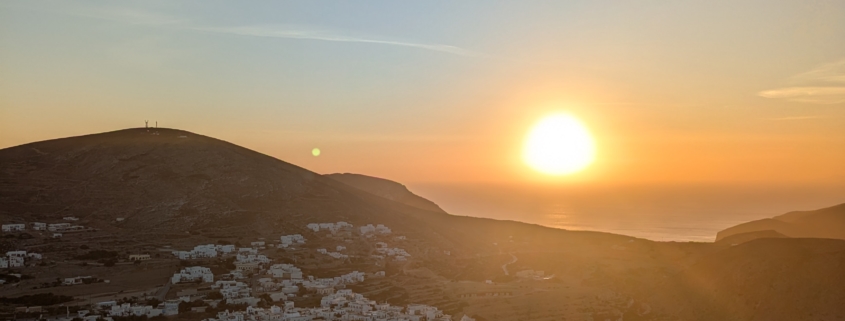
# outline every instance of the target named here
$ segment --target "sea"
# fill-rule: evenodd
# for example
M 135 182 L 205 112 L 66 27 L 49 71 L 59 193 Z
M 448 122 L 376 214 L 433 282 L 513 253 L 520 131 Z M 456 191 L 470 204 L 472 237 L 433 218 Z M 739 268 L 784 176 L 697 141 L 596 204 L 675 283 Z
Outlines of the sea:
M 718 231 L 741 223 L 774 216 L 797 210 L 813 210 L 845 203 L 845 185 L 814 185 L 808 184 L 784 186 L 769 184 L 736 186 L 712 184 L 703 185 L 685 184 L 652 186 L 556 186 L 500 184 L 419 183 L 407 185 L 411 191 L 436 203 L 450 214 L 517 221 L 570 230 L 600 231 L 659 241 L 700 242 L 713 242 Z

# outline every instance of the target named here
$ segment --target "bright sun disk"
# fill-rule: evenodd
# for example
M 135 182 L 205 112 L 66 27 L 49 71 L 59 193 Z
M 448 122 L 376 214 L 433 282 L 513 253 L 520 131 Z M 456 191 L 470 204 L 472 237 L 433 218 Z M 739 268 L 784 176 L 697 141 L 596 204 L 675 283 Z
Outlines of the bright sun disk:
M 595 155 L 595 144 L 587 128 L 575 117 L 565 114 L 555 114 L 544 118 L 535 125 L 528 134 L 524 145 L 523 158 L 527 165 L 540 172 L 551 175 L 560 175 L 571 174 L 584 169 L 593 162 Z

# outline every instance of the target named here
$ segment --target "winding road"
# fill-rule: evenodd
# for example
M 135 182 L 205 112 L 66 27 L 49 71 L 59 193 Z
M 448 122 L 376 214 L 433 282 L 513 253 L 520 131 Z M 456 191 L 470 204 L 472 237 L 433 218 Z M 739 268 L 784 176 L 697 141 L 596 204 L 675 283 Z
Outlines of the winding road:
M 512 261 L 509 262 L 502 265 L 502 269 L 503 269 L 505 275 L 509 275 L 509 270 L 508 272 L 507 266 L 516 262 L 517 262 L 518 259 L 517 258 L 513 253 L 509 253 L 512 257 Z

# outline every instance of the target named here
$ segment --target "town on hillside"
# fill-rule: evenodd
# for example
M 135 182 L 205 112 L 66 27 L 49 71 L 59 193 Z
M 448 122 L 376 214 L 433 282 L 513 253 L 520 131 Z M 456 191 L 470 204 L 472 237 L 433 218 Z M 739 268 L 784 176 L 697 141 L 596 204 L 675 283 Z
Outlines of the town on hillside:
M 260 238 L 246 242 L 221 240 L 212 244 L 187 244 L 179 242 L 161 246 L 128 246 L 121 250 L 94 248 L 93 239 L 109 237 L 97 235 L 98 230 L 75 224 L 77 217 L 64 217 L 65 223 L 17 222 L 2 225 L 4 239 L 15 240 L 26 248 L 10 250 L 0 260 L 0 268 L 5 272 L 0 280 L 4 318 L 72 321 L 165 319 L 173 317 L 214 321 L 279 320 L 283 321 L 344 320 L 417 321 L 476 320 L 468 315 L 453 316 L 442 309 L 459 310 L 454 306 L 441 307 L 411 302 L 400 293 L 391 293 L 390 274 L 403 273 L 403 268 L 412 261 L 415 244 L 404 235 L 396 235 L 384 224 L 368 224 L 357 227 L 346 222 L 306 224 L 303 234 L 280 235 L 275 239 Z M 506 290 L 492 293 L 463 293 L 461 297 L 481 295 L 511 295 Z M 55 267 L 60 267 L 65 277 L 54 277 Z M 113 283 L 136 285 L 131 290 Z M 135 278 L 137 282 L 126 282 L 120 278 Z M 44 255 L 34 252 L 39 248 L 50 254 Z M 12 298 L 12 293 L 31 293 Z M 437 255 L 449 256 L 448 250 Z

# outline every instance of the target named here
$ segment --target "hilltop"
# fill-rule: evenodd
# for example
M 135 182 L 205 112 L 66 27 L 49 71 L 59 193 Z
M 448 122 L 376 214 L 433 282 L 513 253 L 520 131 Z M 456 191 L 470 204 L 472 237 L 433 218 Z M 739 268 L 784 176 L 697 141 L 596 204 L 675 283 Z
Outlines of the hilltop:
M 61 221 L 62 217 L 75 216 L 87 225 L 106 231 L 125 234 L 141 240 L 196 235 L 210 238 L 243 234 L 260 236 L 273 235 L 279 231 L 304 232 L 308 223 L 345 221 L 357 225 L 381 223 L 410 236 L 422 235 L 431 246 L 451 248 L 456 251 L 496 251 L 492 244 L 496 239 L 490 235 L 476 235 L 478 228 L 489 228 L 505 235 L 530 235 L 564 231 L 525 224 L 448 215 L 432 203 L 411 198 L 413 206 L 386 197 L 384 193 L 373 194 L 331 178 L 257 152 L 224 141 L 182 130 L 161 128 L 133 128 L 110 132 L 31 143 L 0 150 L 0 220 L 6 222 Z M 616 238 L 611 234 L 588 232 L 571 232 L 591 238 Z M 384 185 L 392 187 L 389 183 L 356 177 L 355 182 L 366 182 L 368 186 Z

